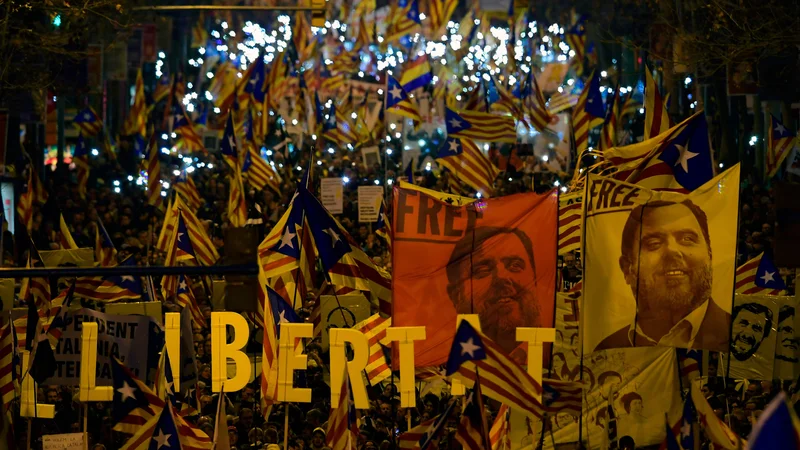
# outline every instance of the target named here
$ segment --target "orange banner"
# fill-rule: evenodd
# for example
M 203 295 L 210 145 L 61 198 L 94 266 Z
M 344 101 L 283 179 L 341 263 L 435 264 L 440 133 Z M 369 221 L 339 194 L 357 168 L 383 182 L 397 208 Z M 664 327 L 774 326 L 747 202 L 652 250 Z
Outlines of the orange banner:
M 393 199 L 394 218 L 393 287 L 393 326 L 426 326 L 426 339 L 415 343 L 415 365 L 419 367 L 445 364 L 455 331 L 457 314 L 479 314 L 483 332 L 524 365 L 526 353 L 516 340 L 516 327 L 553 327 L 554 312 L 558 199 L 555 190 L 544 195 L 522 194 L 477 201 L 468 205 L 454 206 L 415 190 L 395 188 Z

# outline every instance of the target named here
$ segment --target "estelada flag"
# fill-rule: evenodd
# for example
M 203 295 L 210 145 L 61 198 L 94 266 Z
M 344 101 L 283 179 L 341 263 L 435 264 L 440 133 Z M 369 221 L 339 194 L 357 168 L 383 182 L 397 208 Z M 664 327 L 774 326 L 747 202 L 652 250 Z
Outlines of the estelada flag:
M 393 298 L 400 300 L 393 303 L 393 326 L 426 326 L 426 340 L 415 342 L 415 363 L 417 367 L 441 365 L 446 362 L 456 328 L 457 314 L 479 314 L 483 332 L 519 362 L 525 363 L 526 351 L 516 340 L 516 327 L 553 327 L 558 204 L 556 191 L 541 195 L 531 193 L 481 200 L 462 205 L 450 204 L 416 189 L 396 188 L 393 203 L 394 250 L 393 255 Z

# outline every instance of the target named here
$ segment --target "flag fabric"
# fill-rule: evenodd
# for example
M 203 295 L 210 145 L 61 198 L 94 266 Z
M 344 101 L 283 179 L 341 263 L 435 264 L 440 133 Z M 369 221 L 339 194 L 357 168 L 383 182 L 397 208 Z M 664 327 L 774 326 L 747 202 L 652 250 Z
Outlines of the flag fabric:
M 643 106 L 641 102 L 634 97 L 634 92 L 630 91 L 626 97 L 624 102 L 622 106 L 620 118 L 623 118 L 629 115 L 635 115 Z
M 663 100 L 650 70 L 646 68 L 645 109 L 645 116 L 644 139 L 646 140 L 665 132 L 673 126 L 667 110 L 666 104 Z
M 691 395 L 688 395 L 684 401 L 684 405 L 680 430 L 680 444 L 683 449 L 693 449 L 695 437 L 691 426 L 697 421 L 697 413 Z
M 29 234 L 32 230 L 33 224 L 34 183 L 35 178 L 33 166 L 31 165 L 28 169 L 28 174 L 27 191 L 20 193 L 16 209 L 20 223 L 24 224 Z
M 650 139 L 623 147 L 615 147 L 603 152 L 603 158 L 611 164 L 616 171 L 613 175 L 615 179 L 628 181 L 649 189 L 682 193 L 688 193 L 703 185 L 715 175 L 709 139 L 707 119 L 702 111 L 693 115 L 674 127 L 659 135 Z
M 248 213 L 245 197 L 244 187 L 238 160 L 236 161 L 234 170 L 229 175 L 229 195 L 227 211 L 227 217 L 232 227 L 242 227 L 246 226 Z
M 219 258 L 219 254 L 206 229 L 204 223 L 200 221 L 189 206 L 177 196 L 172 205 L 167 211 L 156 247 L 160 251 L 171 254 L 175 241 L 176 219 L 179 211 L 185 228 L 181 233 L 188 233 L 188 240 L 184 241 L 183 236 L 179 236 L 181 245 L 191 244 L 191 248 L 195 251 L 195 256 L 200 265 L 213 266 Z M 179 261 L 192 259 L 184 256 L 179 249 L 177 257 Z
M 406 35 L 414 31 L 419 29 L 421 22 L 419 15 L 419 9 L 418 0 L 398 0 L 398 4 L 390 23 L 387 27 L 386 37 L 385 42 L 390 43 L 394 42 Z
M 416 444 L 414 448 L 419 448 L 419 450 L 426 450 L 431 444 L 434 439 L 440 434 L 452 413 L 456 404 L 455 399 L 451 399 L 448 405 L 443 412 L 431 420 L 425 423 L 428 424 L 427 429 L 422 430 L 422 435 L 415 444 Z M 414 433 L 410 437 L 419 433 Z M 402 443 L 400 448 L 404 448 Z M 411 433 L 413 429 L 408 432 Z
M 391 370 L 387 363 L 382 344 L 386 337 L 386 331 L 391 325 L 391 319 L 381 317 L 378 313 L 354 325 L 353 329 L 361 332 L 367 337 L 369 346 L 369 355 L 366 372 L 370 385 L 374 386 L 384 380 L 391 376 Z
M 459 424 L 456 431 L 455 437 L 465 450 L 484 450 L 491 449 L 491 445 L 489 439 L 488 427 L 486 422 L 484 406 L 480 386 L 480 377 L 475 382 L 472 390 L 466 399 Z
M 239 151 L 239 147 L 237 143 L 233 118 L 234 110 L 232 109 L 229 111 L 223 136 L 220 142 L 220 151 L 223 156 L 223 158 L 230 168 L 238 172 Z
M 263 159 L 254 146 L 249 146 L 244 156 L 244 161 L 242 167 L 242 173 L 247 175 L 248 183 L 257 190 L 261 190 L 268 186 L 275 193 L 280 193 L 280 186 L 281 178 L 272 166 Z
M 697 420 L 703 429 L 705 435 L 714 445 L 717 448 L 728 450 L 734 450 L 748 448 L 748 442 L 739 437 L 730 429 L 726 423 L 717 416 L 699 388 L 694 383 L 690 387 L 690 394 L 697 416 Z
M 345 111 L 346 108 L 338 107 L 334 103 L 331 107 L 329 120 L 322 129 L 324 129 L 323 136 L 341 147 L 351 146 L 358 141 L 358 137 L 355 132 L 348 116 Z
M 161 204 L 162 200 L 161 191 L 161 170 L 158 157 L 159 153 L 155 132 L 151 137 L 150 142 L 146 150 L 147 170 L 147 204 L 157 207 Z
M 191 261 L 197 261 L 197 255 L 194 248 L 192 236 L 189 232 L 183 217 L 183 211 L 179 210 L 174 218 L 176 231 L 173 235 L 172 245 L 165 261 L 165 266 L 174 266 L 176 262 Z
M 423 88 L 429 85 L 433 79 L 433 73 L 427 55 L 422 54 L 415 59 L 408 61 L 405 66 L 400 81 L 402 88 L 405 92 L 411 92 L 418 88 Z
M 542 403 L 547 409 L 549 415 L 557 414 L 562 412 L 566 412 L 576 416 L 581 415 L 581 410 L 584 390 L 589 387 L 579 382 L 550 379 L 543 379 L 542 384 Z
M 115 266 L 117 263 L 116 258 L 117 252 L 111 239 L 102 223 L 98 220 L 96 223 L 95 232 L 95 257 L 96 261 L 100 266 L 105 267 Z
M 785 449 L 800 449 L 800 424 L 793 408 L 789 404 L 785 392 L 780 392 L 766 407 L 753 428 L 749 438 L 748 449 L 752 450 Z
M 784 160 L 789 154 L 794 146 L 796 135 L 784 126 L 774 115 L 770 114 L 770 118 L 766 157 L 766 173 L 768 179 L 774 177 Z
M 215 444 L 215 450 L 231 450 L 230 440 L 228 432 L 227 415 L 225 406 L 227 402 L 224 393 L 223 393 L 218 400 L 217 415 L 216 425 L 214 428 L 214 433 L 213 440 Z
M 204 203 L 204 202 L 192 178 L 184 171 L 179 172 L 181 173 L 176 179 L 173 185 L 174 190 L 178 193 L 192 210 L 199 210 Z
M 364 18 L 363 13 L 359 18 L 359 28 L 356 40 L 354 47 L 355 50 L 363 49 L 368 50 L 368 48 L 373 39 L 372 38 L 370 31 Z
M 511 450 L 510 429 L 510 410 L 507 405 L 503 404 L 500 408 L 498 412 L 489 434 L 491 450 Z
M 547 108 L 551 114 L 556 114 L 576 106 L 579 100 L 580 96 L 570 93 L 555 92 L 550 98 L 547 103 Z
M 403 301 L 392 304 L 392 326 L 426 326 L 427 339 L 415 343 L 416 366 L 437 366 L 446 362 L 456 327 L 456 314 L 478 313 L 484 331 L 509 354 L 514 354 L 519 363 L 525 363 L 525 348 L 520 348 L 513 331 L 518 326 L 552 327 L 554 290 L 556 282 L 557 196 L 555 190 L 545 194 L 528 193 L 466 202 L 453 195 L 433 194 L 403 183 L 395 192 L 393 206 L 393 251 L 392 296 Z M 501 261 L 490 255 L 513 255 L 514 275 L 495 273 L 489 267 L 501 266 Z M 485 261 L 487 272 L 479 273 L 477 262 L 474 270 L 470 268 L 470 258 L 474 261 Z M 417 228 L 418 223 L 435 225 Z M 428 210 L 435 211 L 432 216 L 425 217 Z M 483 383 L 484 392 L 488 392 L 489 386 Z M 500 301 L 500 295 L 510 301 Z
M 123 300 L 137 300 L 141 298 L 142 294 L 141 278 L 131 275 L 113 275 L 111 276 L 98 276 L 80 277 L 75 280 L 75 293 L 80 297 L 107 303 Z M 119 265 L 122 266 L 136 266 L 135 258 L 129 257 Z
M 200 152 L 201 153 L 207 153 L 202 137 L 198 133 L 194 125 L 181 104 L 176 106 L 177 110 L 173 116 L 172 131 L 178 135 L 176 143 L 176 147 L 190 153 Z
M 735 292 L 741 294 L 787 295 L 787 288 L 785 283 L 780 275 L 779 271 L 772 261 L 769 255 L 764 252 L 749 260 L 736 269 L 735 278 Z
M 59 244 L 62 249 L 77 249 L 78 247 L 74 240 L 68 227 L 64 219 L 63 214 L 59 214 L 59 231 L 60 235 Z
M 115 357 L 112 360 L 113 393 L 112 406 L 112 420 L 115 424 L 113 430 L 129 434 L 133 434 L 151 418 L 158 415 L 165 406 L 165 402 L 160 398 Z
M 445 119 L 448 137 L 459 138 L 467 138 L 482 141 L 512 143 L 516 143 L 516 127 L 513 118 L 506 116 L 500 116 L 488 113 L 464 110 L 458 113 L 447 107 L 446 109 Z
M 466 320 L 462 320 L 458 327 L 446 366 L 446 376 L 454 375 L 468 384 L 475 383 L 479 375 L 485 395 L 521 412 L 541 418 L 546 411 L 546 407 L 535 398 L 533 394 L 542 394 L 543 387 L 487 337 L 478 331 Z
M 303 323 L 303 321 L 297 314 L 293 306 L 285 299 L 271 288 L 267 286 L 267 296 L 272 313 L 273 318 L 277 332 L 277 338 L 280 339 L 281 325 L 285 323 Z
M 429 18 L 430 22 L 431 37 L 433 38 L 440 37 L 444 32 L 444 30 L 458 5 L 458 0 L 431 0 L 429 4 L 430 14 Z
M 566 34 L 566 40 L 568 45 L 574 52 L 574 56 L 571 58 L 570 63 L 573 67 L 577 76 L 582 76 L 584 71 L 584 67 L 586 40 L 586 34 L 585 27 L 582 20 L 580 20 L 570 28 Z
M 134 102 L 129 111 L 123 127 L 123 134 L 128 135 L 136 135 L 145 136 L 147 133 L 147 107 L 145 99 L 145 95 L 142 68 L 137 70 L 134 94 Z
M 190 281 L 184 274 L 178 276 L 176 298 L 176 303 L 185 309 L 188 309 L 195 324 L 200 327 L 205 328 L 207 327 L 207 322 L 202 312 L 199 307 L 193 292 Z
M 620 107 L 619 86 L 617 86 L 613 95 L 613 98 L 608 103 L 606 115 L 601 134 L 600 143 L 600 150 L 607 150 L 617 145 L 617 131 L 619 123 Z
M 680 446 L 672 429 L 669 423 L 668 418 L 665 417 L 666 437 L 665 436 L 666 450 L 682 450 L 681 446 Z M 618 448 L 618 446 L 611 444 L 614 446 L 611 448 Z
M 21 283 L 19 296 L 20 300 L 34 304 L 38 310 L 48 310 L 51 306 L 51 295 L 49 278 L 32 278 L 24 278 Z M 39 253 L 31 240 L 28 252 L 28 256 L 26 268 L 44 268 L 45 266 Z
M 374 228 L 377 235 L 381 237 L 386 241 L 389 252 L 391 253 L 392 247 L 392 240 L 391 223 L 387 217 L 386 208 L 386 203 L 382 201 L 379 213 L 379 217 L 376 223 Z M 412 181 L 413 179 L 413 175 L 411 175 Z
M 77 173 L 77 177 L 78 191 L 81 197 L 85 199 L 87 191 L 87 185 L 91 168 L 88 159 L 89 154 L 82 134 L 79 134 L 77 143 L 73 153 L 73 160 L 75 164 Z
M 213 444 L 211 439 L 201 431 L 187 422 L 179 415 L 175 411 L 171 403 L 167 405 L 143 424 L 137 428 L 135 434 L 122 446 L 120 450 L 161 450 L 165 448 L 172 448 L 184 450 L 210 450 Z
M 14 345 L 14 324 L 10 322 L 0 329 L 0 397 L 3 407 L 0 413 L 5 414 L 10 411 L 11 403 L 15 398 L 19 386 L 19 382 L 16 378 L 15 374 L 14 361 L 15 350 Z
M 540 132 L 544 132 L 547 128 L 548 124 L 553 120 L 553 116 L 548 109 L 542 92 L 538 85 L 536 78 L 533 74 L 533 71 L 529 71 L 526 81 L 521 93 L 524 111 L 528 114 L 529 119 L 532 125 Z
M 558 229 L 558 254 L 561 255 L 580 249 L 583 217 L 583 211 L 582 192 L 563 194 L 559 196 Z
M 351 421 L 350 406 L 352 401 L 350 391 L 349 380 L 345 366 L 342 386 L 340 393 L 338 405 L 332 405 L 328 421 L 328 426 L 326 432 L 326 446 L 332 450 L 347 450 L 354 447 L 358 430 L 357 425 Z
M 698 350 L 680 349 L 676 349 L 681 378 L 688 383 L 701 376 L 702 358 L 702 352 Z
M 278 348 L 277 326 L 273 316 L 271 302 L 269 298 L 272 295 L 277 295 L 267 285 L 267 281 L 264 275 L 264 271 L 260 269 L 258 277 L 259 285 L 259 304 L 261 305 L 263 334 L 262 345 L 262 361 L 260 381 L 261 385 L 261 396 L 260 403 L 262 414 L 267 418 L 271 409 L 271 405 L 277 400 L 278 378 L 278 369 L 277 367 L 279 346 Z
M 171 89 L 171 85 L 170 78 L 167 74 L 163 74 L 159 79 L 155 89 L 153 93 L 153 102 L 156 103 L 161 101 L 165 99 L 169 94 Z
M 581 93 L 572 115 L 572 123 L 575 140 L 575 144 L 579 160 L 588 147 L 588 139 L 589 131 L 596 126 L 602 123 L 605 116 L 602 97 L 600 91 L 600 82 L 596 72 L 593 71 L 589 76 L 589 80 Z
M 76 113 L 73 122 L 79 129 L 82 135 L 89 137 L 95 136 L 99 133 L 103 126 L 103 123 L 99 116 L 93 108 L 88 107 Z
M 440 420 L 441 416 L 436 416 L 418 425 L 399 435 L 397 444 L 400 449 L 416 450 L 420 450 L 420 443 L 426 436 L 431 427 Z
M 417 107 L 410 99 L 406 91 L 394 77 L 388 74 L 387 78 L 386 97 L 385 111 L 390 112 L 412 119 L 415 129 L 422 120 Z
M 494 182 L 500 171 L 481 151 L 472 139 L 448 137 L 440 148 L 437 154 L 437 163 L 446 168 L 456 177 L 477 191 L 483 197 L 487 198 L 494 194 Z

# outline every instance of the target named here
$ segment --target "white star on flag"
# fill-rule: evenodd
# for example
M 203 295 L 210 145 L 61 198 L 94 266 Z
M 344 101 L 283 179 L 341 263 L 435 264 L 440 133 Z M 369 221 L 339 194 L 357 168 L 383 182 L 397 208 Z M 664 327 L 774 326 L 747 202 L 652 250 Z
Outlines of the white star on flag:
M 682 425 L 680 430 L 682 438 L 683 437 L 688 437 L 691 433 L 691 426 L 688 422 L 684 421 L 683 420 L 683 425 Z
M 123 282 L 128 281 L 132 282 L 134 281 L 134 277 L 130 275 L 124 275 L 121 277 L 121 281 Z
M 228 143 L 231 149 L 236 149 L 236 145 L 233 136 L 228 136 Z
M 773 129 L 777 132 L 781 135 L 783 135 L 785 132 L 786 134 L 786 128 L 780 123 L 778 123 L 776 127 Z
M 119 392 L 122 396 L 123 403 L 127 398 L 135 399 L 135 393 L 137 389 L 129 385 L 127 381 L 123 381 L 123 386 L 115 391 Z
M 181 239 L 184 234 L 185 233 L 179 232 L 177 234 L 177 241 L 180 242 L 181 242 L 182 239 Z
M 401 98 L 402 96 L 402 90 L 398 87 L 400 86 L 394 86 L 394 88 L 389 91 L 390 94 L 392 98 Z
M 693 158 L 700 154 L 689 151 L 688 144 L 682 145 L 675 144 L 680 153 L 679 157 L 674 166 L 680 165 L 685 173 L 689 173 L 688 165 L 688 161 Z
M 449 120 L 451 127 L 456 129 L 461 128 L 461 123 L 457 118 L 453 118 Z
M 162 448 L 163 447 L 171 447 L 170 443 L 168 441 L 171 436 L 171 434 L 166 434 L 165 435 L 164 430 L 159 430 L 159 435 L 153 437 L 153 440 L 157 442 L 158 444 L 157 450 Z
M 86 112 L 84 115 L 85 120 L 91 120 L 92 118 L 92 114 L 90 112 Z
M 287 320 L 285 316 L 286 312 L 285 310 L 282 310 L 279 315 L 279 323 L 289 323 L 288 318 Z
M 469 338 L 466 342 L 460 342 L 461 350 L 461 355 L 469 354 L 470 356 L 474 358 L 474 352 L 481 349 L 481 347 L 474 344 L 473 338 Z
M 458 153 L 458 146 L 459 146 L 458 142 L 454 139 L 453 139 L 449 141 L 448 146 L 449 146 L 448 151 L 455 154 Z
M 338 242 L 339 242 L 340 238 L 333 228 L 329 228 L 324 230 L 324 232 L 330 236 L 332 241 L 332 247 L 335 247 Z
M 761 277 L 759 278 L 763 280 L 765 284 L 768 284 L 770 282 L 775 281 L 773 276 L 775 272 L 773 272 L 765 271 L 764 275 Z
M 279 249 L 287 245 L 291 248 L 294 249 L 292 241 L 296 235 L 296 233 L 291 233 L 288 227 L 287 227 L 281 239 L 281 243 L 279 247 Z
M 185 281 L 183 280 L 182 279 L 179 285 L 179 290 L 186 290 L 187 285 Z

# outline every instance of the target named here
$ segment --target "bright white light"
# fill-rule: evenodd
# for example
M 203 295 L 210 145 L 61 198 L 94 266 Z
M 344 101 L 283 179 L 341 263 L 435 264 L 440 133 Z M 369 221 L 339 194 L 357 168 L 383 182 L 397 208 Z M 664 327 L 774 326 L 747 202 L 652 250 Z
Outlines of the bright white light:
M 644 114 L 645 111 L 644 108 L 640 108 L 639 110 L 639 114 Z
M 322 165 L 322 161 L 321 160 L 317 160 L 317 165 L 320 166 Z
M 422 139 L 418 140 L 418 145 L 420 146 L 424 146 L 426 143 L 426 141 Z
M 549 158 L 548 155 L 543 155 L 542 157 L 542 161 L 547 162 L 548 162 Z
M 93 156 L 97 156 L 99 155 L 99 151 L 97 149 L 93 149 L 92 148 L 91 153 Z
M 509 182 L 513 181 L 512 178 L 509 177 L 508 180 Z
M 298 171 L 302 171 L 302 167 L 301 166 L 297 166 L 296 169 Z
M 396 125 L 395 123 L 391 123 L 389 126 L 389 127 L 391 130 L 395 130 L 396 129 Z
M 161 195 L 162 197 L 166 197 L 167 196 L 167 192 L 165 191 L 161 191 Z
M 386 149 L 386 154 L 389 155 L 391 155 L 393 152 L 393 150 L 389 148 Z
M 127 177 L 128 182 L 129 181 L 133 181 L 133 176 L 129 175 Z
M 173 133 L 170 134 L 170 135 L 172 139 L 176 139 L 177 138 L 177 134 L 173 132 Z
M 477 198 L 481 198 L 482 196 L 480 192 L 477 193 Z
M 356 118 L 357 120 L 357 115 L 355 111 L 351 113 L 351 118 L 355 120 Z
M 211 72 L 207 72 L 206 76 L 208 77 L 206 78 L 212 79 L 214 78 L 214 74 Z
M 687 76 L 684 81 L 685 85 L 687 85 L 692 83 L 692 78 L 688 76 Z
M 568 187 L 564 186 L 562 187 L 561 188 L 561 192 L 565 193 L 567 192 L 567 188 Z
M 298 123 L 297 119 L 293 119 L 292 122 L 292 124 L 296 126 Z
M 169 189 L 170 185 L 170 183 L 166 181 L 164 181 L 163 180 L 162 185 L 165 189 Z
M 560 187 L 560 183 L 557 179 L 554 183 L 554 186 L 558 187 L 559 185 Z
M 606 78 L 607 76 L 608 75 L 606 71 L 601 71 L 601 77 Z
M 226 21 L 222 21 L 221 23 L 221 27 L 224 29 L 227 29 L 228 27 L 228 23 Z
M 342 180 L 344 184 L 345 184 L 349 183 L 350 179 L 346 176 L 342 177 Z
M 169 139 L 169 138 L 168 134 L 164 133 L 162 133 L 161 138 L 163 140 L 165 140 Z
M 120 182 L 119 180 L 115 180 L 111 183 L 115 186 L 120 186 Z
M 216 107 L 213 110 L 215 114 L 220 114 L 221 112 L 220 108 Z
M 374 179 L 374 184 L 376 185 L 380 185 L 380 180 L 376 179 L 375 181 Z
M 332 148 L 328 148 L 327 150 L 329 154 L 334 154 L 335 152 L 336 151 Z
M 114 190 L 114 192 L 119 194 L 121 191 L 120 187 L 115 187 Z
M 173 171 L 173 175 L 176 176 L 180 176 L 180 170 L 176 170 L 178 169 L 174 170 Z
M 158 56 L 159 58 L 164 59 L 166 56 L 164 52 L 162 51 L 161 50 L 158 54 Z
M 387 182 L 388 185 L 392 185 L 393 184 L 393 180 L 392 179 L 388 179 Z
M 399 139 L 402 136 L 400 132 L 396 132 L 398 133 L 395 133 L 395 137 Z
M 209 169 L 213 169 L 214 167 L 212 163 L 208 163 L 210 164 L 207 164 L 207 166 Z

